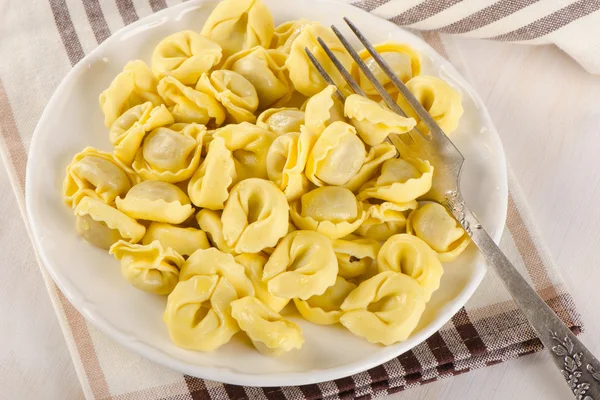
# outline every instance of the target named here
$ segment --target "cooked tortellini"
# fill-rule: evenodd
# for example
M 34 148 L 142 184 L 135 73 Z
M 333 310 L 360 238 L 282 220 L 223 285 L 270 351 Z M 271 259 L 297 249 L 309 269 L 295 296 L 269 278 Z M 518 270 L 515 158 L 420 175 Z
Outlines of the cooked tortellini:
M 238 298 L 236 290 L 227 279 L 218 275 L 197 275 L 185 280 L 180 281 L 168 297 L 165 311 L 163 315 L 163 320 L 168 329 L 171 340 L 179 347 L 186 349 L 208 352 L 214 350 L 230 341 L 231 337 L 239 331 L 239 326 L 231 314 L 231 303 Z
M 254 287 L 256 297 L 274 311 L 279 312 L 289 303 L 290 299 L 282 298 L 272 295 L 268 290 L 267 284 L 262 281 L 263 270 L 264 266 L 268 260 L 268 257 L 262 253 L 245 253 L 235 257 L 235 261 L 244 267 L 246 275 L 251 281 Z
M 382 242 L 386 241 L 390 237 L 396 234 L 405 232 L 406 226 L 407 213 L 417 207 L 416 201 L 405 203 L 399 203 L 385 202 L 378 204 L 365 205 L 368 207 L 368 216 L 355 233 L 358 235 L 376 240 Z
M 234 71 L 222 70 L 216 70 L 209 75 L 204 73 L 198 81 L 196 85 L 196 90 L 210 95 L 217 99 L 225 108 L 227 112 L 226 121 L 236 123 L 248 122 L 253 123 L 257 120 L 254 113 L 257 109 L 259 104 L 258 95 L 256 90 L 250 81 L 243 76 Z
M 311 146 L 313 139 L 311 135 L 303 129 L 302 133 L 290 133 L 279 136 L 273 142 L 269 149 L 266 162 L 268 178 L 276 184 L 284 193 L 288 201 L 293 201 L 299 198 L 300 196 L 309 191 L 310 183 L 303 173 Z
M 348 279 L 359 277 L 369 273 L 373 266 L 379 252 L 381 246 L 378 241 L 368 238 L 363 238 L 353 235 L 350 235 L 333 241 L 333 247 L 336 255 L 339 271 L 338 276 Z
M 330 185 L 341 186 L 348 183 L 359 171 L 365 161 L 366 155 L 365 145 L 357 135 L 355 128 L 348 124 L 339 121 L 331 124 L 323 131 L 312 148 L 307 161 L 306 170 L 306 175 L 309 180 L 318 186 Z
M 357 196 L 358 200 L 377 199 L 391 202 L 402 203 L 406 203 L 412 201 L 425 194 L 431 189 L 433 174 L 433 166 L 427 161 L 419 159 L 410 159 L 394 158 L 384 162 L 380 176 L 368 182 L 360 188 L 360 192 Z
M 469 236 L 453 217 L 449 214 L 445 207 L 437 203 L 427 203 L 412 212 L 409 216 L 406 224 L 407 232 L 418 237 L 427 243 L 438 255 L 438 259 L 442 262 L 450 262 L 457 258 L 464 250 L 470 242 Z
M 284 239 L 280 241 L 275 250 L 264 267 L 262 280 L 267 283 L 268 291 L 277 297 L 290 299 L 295 298 L 306 300 L 313 296 L 323 294 L 327 288 L 335 284 L 338 268 L 335 253 L 330 239 L 318 232 L 301 230 L 289 233 Z
M 157 128 L 174 124 L 174 118 L 163 104 L 156 107 L 150 102 L 145 103 L 135 106 L 124 113 L 112 124 L 109 135 L 110 141 L 115 147 L 113 153 L 115 157 L 127 165 L 131 165 L 140 147 L 145 136 L 150 132 Z
M 269 181 L 255 178 L 251 178 L 236 184 L 231 191 L 221 217 L 223 228 L 223 236 L 228 246 L 233 247 L 237 253 L 256 253 L 261 251 L 265 248 L 275 246 L 279 240 L 287 234 L 289 221 L 289 206 L 286 198 L 282 191 L 273 183 Z
M 182 265 L 184 261 L 183 257 L 171 248 L 164 248 L 159 241 L 154 241 L 147 245 L 134 244 L 124 241 L 119 241 L 110 248 L 110 254 L 114 255 L 117 259 L 121 261 L 121 272 L 124 278 L 133 286 L 138 289 L 151 293 L 162 295 L 167 295 L 172 292 L 179 280 L 179 269 Z
M 255 297 L 246 297 L 231 302 L 231 313 L 233 317 L 238 323 L 240 329 L 246 333 L 254 345 L 261 353 L 271 356 L 278 356 L 295 349 L 300 349 L 304 341 L 301 329 L 294 323 L 285 319 L 277 312 L 273 310 L 260 300 Z
M 200 166 L 196 171 L 189 182 L 187 190 L 191 201 L 196 206 L 213 210 L 222 210 L 229 195 L 229 191 L 237 179 L 236 169 L 232 153 L 225 145 L 225 140 L 221 137 L 214 137 L 210 144 L 207 155 Z
M 116 159 L 112 154 L 100 151 L 92 147 L 87 147 L 75 156 L 66 169 L 66 177 L 63 183 L 63 198 L 66 204 L 75 208 L 81 199 L 86 196 L 103 201 L 107 204 L 113 204 L 116 197 L 124 195 L 136 184 L 139 178 L 123 164 Z
M 376 102 L 360 95 L 354 94 L 346 98 L 345 107 L 345 115 L 349 118 L 362 140 L 367 144 L 371 146 L 375 146 L 380 144 L 391 134 L 400 134 L 407 133 L 415 127 L 416 123 L 414 119 L 403 117 L 395 113 Z
M 278 135 L 294 132 L 300 132 L 301 125 L 304 125 L 305 119 L 305 112 L 295 108 L 274 108 L 266 110 L 262 113 L 260 115 L 257 120 L 257 126 L 270 131 Z
M 457 128 L 464 111 L 462 105 L 460 93 L 445 81 L 439 78 L 431 76 L 417 76 L 405 83 L 407 87 L 434 120 L 446 134 L 452 134 Z M 420 132 L 427 133 L 428 129 L 401 94 L 396 101 L 402 109 L 408 116 L 413 118 L 418 122 L 417 127 Z
M 336 86 L 328 86 L 317 94 L 313 96 L 306 102 L 305 111 L 305 125 L 309 132 L 317 136 L 319 136 L 328 126 L 337 121 L 345 122 L 344 111 L 344 105 L 336 95 Z
M 99 100 L 100 106 L 105 117 L 104 121 L 107 128 L 110 128 L 115 121 L 126 111 L 132 107 L 144 103 L 149 102 L 158 107 L 162 102 L 157 90 L 158 81 L 156 77 L 144 62 L 140 60 L 135 60 L 126 64 L 122 72 L 118 74 L 107 89 L 100 94 Z
M 421 57 L 413 48 L 406 44 L 391 42 L 384 42 L 374 46 L 376 50 L 388 64 L 396 75 L 405 83 L 421 73 Z M 367 49 L 365 49 L 358 53 L 361 58 L 366 64 L 369 69 L 384 87 L 388 93 L 397 93 L 398 90 L 378 64 L 371 56 Z M 358 81 L 361 88 L 367 95 L 378 95 L 377 91 L 356 64 L 353 64 L 352 75 Z
M 340 307 L 346 298 L 357 286 L 347 281 L 338 275 L 334 285 L 329 287 L 322 295 L 313 296 L 306 300 L 294 299 L 294 302 L 300 314 L 307 320 L 316 324 L 325 325 L 330 325 L 338 322 L 342 314 Z
M 197 169 L 200 162 L 203 138 L 207 130 L 203 125 L 193 124 L 175 124 L 167 128 L 163 127 L 156 129 L 146 136 L 141 147 L 138 151 L 132 165 L 135 172 L 145 180 L 159 180 L 164 182 L 175 183 L 189 179 Z
M 341 306 L 343 313 L 339 322 L 354 334 L 363 337 L 371 343 L 380 343 L 384 345 L 390 345 L 407 339 L 416 327 L 425 309 L 426 299 L 423 287 L 414 279 L 407 275 L 391 271 L 382 272 L 363 282 L 347 296 Z
M 378 145 L 371 147 L 362 165 L 356 175 L 345 184 L 342 186 L 356 193 L 363 185 L 373 178 L 381 166 L 384 162 L 395 157 L 397 153 L 396 149 L 392 144 L 386 143 L 382 143 Z
M 121 240 L 126 240 L 132 243 L 136 243 L 140 241 L 146 232 L 146 228 L 135 220 L 114 208 L 97 199 L 85 196 L 80 200 L 74 212 L 77 217 L 76 224 L 77 233 L 87 241 L 97 247 L 107 250 L 115 243 Z
M 124 198 L 117 197 L 116 204 L 118 209 L 133 218 L 173 224 L 180 224 L 189 218 L 193 212 L 193 208 L 187 195 L 178 187 L 169 183 L 158 181 L 145 181 L 131 188 L 131 189 Z
M 200 228 L 207 234 L 211 243 L 217 248 L 223 252 L 231 254 L 235 254 L 234 247 L 228 245 L 223 236 L 223 224 L 221 220 L 222 211 L 214 211 L 206 208 L 199 211 L 196 216 L 196 219 Z
M 377 264 L 380 271 L 393 271 L 402 273 L 411 276 L 423 287 L 424 291 L 425 301 L 429 300 L 433 292 L 439 288 L 441 278 L 443 274 L 443 268 L 435 252 L 422 240 L 415 236 L 407 234 L 398 234 L 391 237 L 384 243 L 379 252 L 377 260 Z
M 293 91 L 292 83 L 290 82 L 285 62 L 288 55 L 276 50 L 270 50 L 260 47 L 255 47 L 235 54 L 227 59 L 224 68 L 238 73 L 246 78 L 255 88 L 257 92 L 259 100 L 259 109 L 264 110 L 273 107 L 279 107 L 286 103 L 291 98 Z
M 312 23 L 303 27 L 300 33 L 293 42 L 287 59 L 285 64 L 289 72 L 290 78 L 294 85 L 297 91 L 307 96 L 312 96 L 324 89 L 327 85 L 306 54 L 305 49 L 308 48 L 328 73 L 340 87 L 343 86 L 343 79 L 317 40 L 319 37 L 323 40 L 345 68 L 349 71 L 353 63 L 352 59 L 339 40 L 332 31 L 319 23 Z
M 271 48 L 279 50 L 287 54 L 290 53 L 292 44 L 301 32 L 304 27 L 311 24 L 310 20 L 304 19 L 285 22 L 275 28 L 274 34 L 271 43 Z
M 142 241 L 143 245 L 149 245 L 156 240 L 166 249 L 170 248 L 182 256 L 189 256 L 199 249 L 207 249 L 211 246 L 204 231 L 193 228 L 187 228 L 175 226 L 169 224 L 157 222 L 152 222 L 147 229 Z
M 244 49 L 260 46 L 268 48 L 271 42 L 274 31 L 274 21 L 269 9 L 261 0 L 224 0 L 217 5 L 202 28 L 201 34 L 217 43 L 222 47 L 225 58 Z
M 242 123 L 237 125 L 231 124 L 219 129 L 214 132 L 213 137 L 219 137 L 223 139 L 227 148 L 232 152 L 233 158 L 235 164 L 237 177 L 239 181 L 250 178 L 268 179 L 266 160 L 269 149 L 276 136 L 275 134 L 248 123 Z
M 226 114 L 223 106 L 218 102 L 214 96 L 196 90 L 186 86 L 173 77 L 164 77 L 158 84 L 157 89 L 164 102 L 173 116 L 176 122 L 181 123 L 195 123 L 202 124 L 213 127 L 218 127 L 224 122 Z
M 357 201 L 353 193 L 347 189 L 339 187 L 329 186 L 316 189 L 303 195 L 300 200 L 292 204 L 290 211 L 290 215 L 294 224 L 300 229 L 317 231 L 333 239 L 337 239 L 348 235 L 356 230 L 367 217 L 367 212 L 365 211 L 362 203 Z
M 159 80 L 166 76 L 172 76 L 185 85 L 195 85 L 202 74 L 208 72 L 221 61 L 222 54 L 222 50 L 219 45 L 207 38 L 191 30 L 185 30 L 171 35 L 162 40 L 155 49 L 152 56 L 152 70 Z

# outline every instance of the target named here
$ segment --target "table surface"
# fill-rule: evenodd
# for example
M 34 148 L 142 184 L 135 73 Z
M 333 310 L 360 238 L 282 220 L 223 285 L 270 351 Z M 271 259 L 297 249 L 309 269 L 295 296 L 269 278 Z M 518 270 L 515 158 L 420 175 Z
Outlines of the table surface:
M 557 263 L 582 315 L 586 329 L 581 339 L 596 355 L 600 357 L 600 312 L 598 291 L 600 279 L 600 265 L 595 249 L 600 248 L 600 235 L 596 232 L 600 222 L 600 166 L 596 159 L 600 148 L 600 76 L 592 76 L 558 49 L 550 46 L 536 47 L 462 39 L 457 39 L 457 45 L 470 69 L 472 82 L 486 103 L 504 144 L 508 159 L 529 202 L 534 217 L 551 254 Z M 5 271 L 0 286 L 0 319 L 4 322 L 0 331 L 0 399 L 80 399 L 83 395 L 62 334 L 29 244 L 24 244 L 27 250 L 5 246 L 7 235 L 24 229 L 4 168 L 0 168 L 0 198 L 9 208 L 0 210 L 0 263 Z M 538 354 L 472 372 L 393 395 L 391 399 L 499 399 L 571 399 L 569 391 L 545 353 Z

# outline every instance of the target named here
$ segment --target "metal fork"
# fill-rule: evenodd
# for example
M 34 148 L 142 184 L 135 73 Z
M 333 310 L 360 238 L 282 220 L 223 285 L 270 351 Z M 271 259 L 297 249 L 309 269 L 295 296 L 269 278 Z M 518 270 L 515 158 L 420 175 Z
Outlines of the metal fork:
M 390 139 L 402 156 L 427 160 L 434 166 L 434 178 L 432 188 L 427 197 L 444 205 L 465 230 L 498 275 L 535 330 L 542 343 L 551 353 L 551 358 L 563 375 L 577 399 L 588 400 L 600 400 L 600 363 L 592 354 L 561 321 L 513 266 L 466 205 L 459 188 L 460 177 L 465 158 L 424 108 L 392 70 L 387 63 L 352 22 L 344 18 L 347 24 L 426 126 L 430 132 L 424 134 L 415 130 L 403 135 L 390 135 Z M 389 108 L 402 116 L 407 116 L 380 83 L 362 60 L 358 54 L 336 27 L 332 26 L 333 31 Z M 319 38 L 319 43 L 355 94 L 366 96 L 360 87 L 329 48 L 324 41 Z M 334 81 L 307 47 L 307 55 L 328 84 L 335 85 Z M 340 98 L 345 99 L 339 87 L 337 93 Z

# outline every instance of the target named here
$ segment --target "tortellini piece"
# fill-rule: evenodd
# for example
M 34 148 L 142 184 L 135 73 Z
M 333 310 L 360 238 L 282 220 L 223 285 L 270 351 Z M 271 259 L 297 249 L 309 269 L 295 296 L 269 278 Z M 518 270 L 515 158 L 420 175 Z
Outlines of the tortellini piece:
M 239 298 L 247 296 L 254 296 L 255 293 L 253 284 L 245 274 L 244 267 L 236 262 L 231 254 L 226 254 L 215 248 L 209 248 L 207 249 L 200 249 L 195 252 L 186 260 L 181 269 L 180 276 L 180 280 L 185 281 L 196 275 L 217 275 L 226 278 L 234 288 Z
M 76 227 L 78 234 L 90 243 L 97 247 L 107 250 L 115 243 L 121 240 L 126 240 L 132 243 L 136 243 L 140 241 L 146 232 L 146 228 L 133 219 L 123 213 L 99 200 L 86 196 L 81 199 L 74 211 L 75 215 L 77 216 Z
M 407 212 L 416 209 L 417 205 L 416 201 L 401 204 L 399 203 L 385 202 L 378 204 L 368 205 L 368 217 L 355 232 L 358 235 L 376 240 L 382 242 L 386 241 L 390 237 L 396 234 L 405 232 L 406 226 Z
M 236 169 L 233 157 L 231 151 L 225 146 L 225 140 L 221 137 L 216 137 L 211 141 L 208 152 L 204 160 L 192 177 L 188 185 L 188 194 L 193 204 L 199 207 L 214 210 L 222 210 L 226 201 L 229 196 L 229 191 L 237 179 Z
M 193 124 L 175 124 L 168 128 L 164 127 L 158 128 L 153 131 L 144 139 L 142 147 L 138 151 L 132 166 L 137 174 L 146 180 L 157 180 L 172 183 L 176 183 L 189 179 L 197 169 L 200 162 L 203 138 L 207 130 L 203 125 Z
M 147 229 L 142 241 L 143 245 L 149 245 L 156 240 L 166 249 L 170 248 L 182 256 L 189 256 L 199 249 L 206 249 L 211 246 L 207 238 L 206 233 L 201 230 L 192 228 L 185 228 L 171 225 L 166 223 L 152 222 Z
M 272 132 L 278 135 L 294 132 L 300 132 L 300 128 L 305 122 L 305 112 L 295 108 L 272 108 L 264 111 L 258 118 L 256 124 L 261 128 Z
M 262 280 L 267 284 L 269 292 L 277 297 L 290 299 L 295 298 L 306 300 L 313 296 L 323 294 L 327 288 L 335 284 L 338 268 L 335 253 L 330 239 L 318 232 L 301 230 L 290 233 L 280 242 L 264 267 Z
M 223 236 L 228 246 L 233 247 L 237 253 L 256 253 L 261 251 L 265 248 L 275 246 L 279 240 L 287 234 L 289 221 L 289 206 L 286 198 L 282 191 L 273 183 L 269 181 L 255 178 L 251 178 L 236 184 L 231 191 L 221 217 L 223 228 Z
M 124 198 L 117 198 L 116 201 L 117 208 L 132 218 L 174 224 L 181 224 L 193 214 L 193 208 L 187 195 L 178 187 L 169 183 L 158 181 L 145 181 L 131 188 L 131 189 Z
M 162 295 L 167 295 L 172 292 L 179 280 L 179 269 L 182 265 L 184 261 L 183 257 L 171 248 L 164 249 L 159 241 L 155 241 L 147 245 L 131 244 L 125 241 L 119 241 L 110 248 L 110 254 L 114 255 L 117 259 L 121 261 L 121 272 L 124 278 L 133 286 L 138 289 L 151 293 Z
M 283 23 L 275 28 L 274 34 L 271 43 L 271 48 L 279 50 L 287 54 L 291 52 L 291 47 L 294 41 L 300 34 L 305 26 L 310 25 L 311 21 L 304 19 L 300 19 Z
M 374 266 L 374 262 L 377 258 L 381 245 L 376 240 L 368 238 L 362 238 L 354 235 L 350 235 L 343 238 L 339 239 L 333 241 L 333 247 L 336 255 L 339 271 L 338 276 L 348 279 L 359 277 L 369 273 Z
M 212 96 L 218 100 L 225 108 L 227 112 L 227 120 L 236 123 L 248 122 L 253 123 L 257 120 L 254 113 L 257 109 L 259 104 L 258 95 L 256 90 L 250 81 L 236 72 L 225 70 L 216 70 L 209 75 L 204 73 L 197 83 L 196 90 Z
M 268 260 L 267 256 L 261 253 L 245 253 L 235 257 L 235 261 L 244 267 L 246 275 L 251 281 L 254 287 L 256 297 L 274 311 L 279 312 L 289 303 L 290 299 L 280 298 L 271 294 L 268 290 L 267 284 L 262 281 L 262 277 L 264 266 Z
M 222 54 L 222 50 L 219 45 L 207 38 L 191 30 L 186 30 L 172 34 L 159 42 L 152 55 L 152 70 L 159 80 L 166 76 L 172 76 L 185 85 L 194 85 L 203 73 L 208 72 L 221 61 Z
M 75 156 L 66 169 L 66 177 L 63 183 L 63 198 L 66 204 L 75 208 L 81 199 L 86 196 L 103 201 L 107 204 L 113 204 L 116 197 L 124 195 L 138 182 L 139 178 L 111 154 L 100 151 L 92 147 L 87 147 Z
M 305 49 L 308 48 L 325 69 L 328 74 L 332 77 L 339 87 L 343 87 L 345 82 L 317 40 L 319 37 L 323 40 L 345 68 L 349 71 L 354 61 L 345 49 L 342 44 L 332 31 L 319 23 L 312 23 L 303 27 L 300 33 L 291 45 L 289 56 L 286 62 L 286 66 L 289 71 L 290 77 L 297 91 L 307 96 L 312 96 L 323 90 L 327 85 L 306 54 Z
M 396 75 L 405 83 L 421 73 L 421 57 L 413 48 L 406 44 L 391 42 L 385 42 L 374 46 L 376 50 L 388 64 Z M 359 52 L 359 55 L 377 79 L 384 87 L 388 93 L 397 93 L 398 89 L 395 86 L 366 49 Z M 360 70 L 356 64 L 353 64 L 352 75 L 359 84 L 362 90 L 368 95 L 377 96 L 378 92 L 373 86 L 365 75 Z
M 328 126 L 337 121 L 345 122 L 344 111 L 344 105 L 336 95 L 336 86 L 328 86 L 317 94 L 308 99 L 305 106 L 305 125 L 309 132 L 318 137 Z
M 115 147 L 113 153 L 115 157 L 127 165 L 131 165 L 140 147 L 145 136 L 150 132 L 157 128 L 174 124 L 174 118 L 163 104 L 155 108 L 151 102 L 146 103 L 135 106 L 124 113 L 112 124 L 109 136 L 111 142 Z
M 439 78 L 431 76 L 418 76 L 408 81 L 406 85 L 409 90 L 417 99 L 443 131 L 447 134 L 453 133 L 457 128 L 464 111 L 461 100 L 461 96 L 459 92 L 453 88 L 445 81 Z M 414 118 L 417 122 L 417 127 L 420 132 L 427 133 L 428 129 L 401 94 L 398 97 L 397 102 L 404 112 L 410 117 Z
M 391 134 L 400 134 L 407 133 L 415 127 L 416 121 L 411 118 L 406 118 L 393 112 L 374 101 L 360 95 L 354 94 L 346 98 L 345 107 L 345 114 L 350 120 L 352 124 L 356 129 L 359 135 L 365 143 L 371 146 L 375 146 L 381 144 Z
M 290 215 L 294 224 L 300 229 L 317 231 L 333 239 L 337 239 L 348 235 L 356 230 L 367 217 L 367 212 L 365 211 L 362 203 L 357 201 L 353 193 L 347 189 L 331 186 L 316 189 L 303 195 L 300 200 L 292 204 L 290 211 Z
M 157 89 L 164 102 L 173 116 L 176 122 L 181 123 L 196 123 L 214 127 L 218 127 L 224 122 L 226 114 L 223 106 L 218 102 L 214 96 L 196 90 L 186 86 L 173 77 L 164 77 L 158 84 Z
M 313 323 L 321 325 L 331 325 L 338 322 L 342 314 L 340 307 L 346 298 L 357 286 L 338 276 L 334 285 L 329 287 L 322 295 L 313 296 L 306 300 L 294 299 L 296 307 L 303 318 Z
M 235 251 L 233 247 L 228 245 L 223 236 L 223 224 L 221 220 L 222 211 L 214 211 L 206 208 L 199 211 L 196 216 L 196 219 L 200 228 L 207 234 L 211 243 L 221 251 L 230 254 L 235 254 Z
M 299 198 L 300 196 L 309 191 L 310 183 L 303 173 L 311 146 L 313 140 L 311 135 L 303 129 L 302 133 L 290 133 L 279 136 L 273 142 L 269 149 L 266 162 L 268 178 L 276 184 L 284 193 L 288 201 L 293 201 Z
M 411 213 L 406 221 L 407 232 L 418 237 L 428 244 L 437 253 L 438 259 L 442 262 L 450 262 L 457 258 L 466 248 L 470 242 L 469 236 L 453 217 L 449 213 L 444 206 L 437 203 L 427 203 L 422 206 Z
M 163 315 L 163 320 L 168 329 L 171 340 L 179 347 L 186 349 L 208 352 L 214 350 L 230 341 L 231 337 L 239 331 L 239 326 L 231 314 L 231 303 L 238 298 L 236 291 L 230 282 L 225 278 L 215 275 L 198 275 L 184 281 L 180 281 L 168 297 L 166 309 Z
M 217 43 L 222 47 L 225 58 L 244 49 L 260 46 L 268 48 L 271 42 L 274 31 L 274 21 L 269 9 L 261 0 L 224 0 L 217 5 L 202 28 L 201 34 Z
M 424 290 L 420 284 L 409 276 L 391 271 L 380 273 L 363 282 L 347 296 L 341 307 L 343 314 L 340 318 L 340 323 L 357 336 L 363 337 L 371 343 L 380 343 L 387 346 L 407 339 L 416 327 L 425 309 L 426 302 Z
M 218 137 L 223 138 L 225 145 L 232 153 L 236 169 L 237 179 L 240 181 L 250 178 L 268 179 L 266 160 L 269 149 L 276 136 L 275 134 L 248 123 L 242 123 L 237 125 L 231 124 L 219 129 L 214 132 L 213 137 Z
M 343 122 L 334 122 L 325 129 L 318 138 L 311 151 L 308 158 L 306 168 L 306 175 L 309 180 L 318 186 L 332 185 L 339 186 L 346 184 L 358 173 L 364 162 L 366 157 L 366 152 L 364 144 L 357 135 L 355 128 L 350 125 Z
M 434 169 L 429 162 L 419 159 L 408 159 L 394 158 L 384 162 L 382 166 L 382 171 L 379 177 L 368 182 L 360 188 L 360 192 L 357 196 L 358 200 L 377 199 L 385 201 L 400 203 L 408 203 L 425 194 L 431 189 Z
M 122 72 L 118 74 L 107 89 L 100 94 L 99 100 L 100 106 L 105 117 L 104 121 L 107 128 L 110 128 L 115 121 L 126 111 L 134 106 L 148 102 L 150 102 L 155 106 L 159 106 L 162 102 L 157 90 L 158 81 L 156 77 L 144 62 L 140 60 L 135 60 L 126 64 Z
M 260 47 L 255 47 L 235 54 L 228 58 L 223 68 L 238 73 L 246 78 L 255 88 L 257 92 L 259 100 L 259 109 L 263 110 L 274 107 L 279 107 L 289 101 L 293 92 L 293 86 L 289 78 L 285 63 L 287 56 L 283 53 L 276 50 L 270 50 Z
M 231 313 L 233 317 L 238 323 L 240 329 L 246 333 L 254 345 L 261 353 L 271 356 L 278 356 L 295 349 L 300 349 L 304 341 L 301 329 L 294 323 L 285 319 L 277 312 L 271 309 L 260 300 L 255 297 L 247 297 L 231 302 Z
M 407 234 L 398 234 L 391 237 L 384 243 L 379 252 L 377 260 L 377 264 L 380 271 L 393 271 L 405 274 L 415 279 L 424 289 L 425 302 L 429 300 L 433 292 L 437 290 L 440 285 L 440 281 L 444 271 L 435 251 L 430 248 L 424 241 L 415 236 Z
M 356 175 L 352 178 L 343 186 L 353 192 L 357 192 L 363 185 L 373 178 L 374 178 L 380 167 L 384 162 L 395 157 L 396 157 L 397 151 L 394 145 L 387 143 L 382 143 L 378 145 L 371 147 L 362 165 Z

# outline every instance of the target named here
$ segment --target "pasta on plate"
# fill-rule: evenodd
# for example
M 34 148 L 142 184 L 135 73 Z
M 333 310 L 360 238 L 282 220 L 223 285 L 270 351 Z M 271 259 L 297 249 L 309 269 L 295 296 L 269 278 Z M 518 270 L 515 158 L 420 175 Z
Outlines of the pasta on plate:
M 149 245 L 156 240 L 165 248 L 170 248 L 180 255 L 185 257 L 189 256 L 199 249 L 206 249 L 210 248 L 210 244 L 207 238 L 206 233 L 201 230 L 193 228 L 185 228 L 158 222 L 152 222 L 146 230 L 146 232 L 142 240 L 142 244 Z
M 275 108 L 266 110 L 260 114 L 257 120 L 257 126 L 270 131 L 278 135 L 294 132 L 300 132 L 301 126 L 304 125 L 305 119 L 305 112 L 295 108 L 285 107 L 283 108 Z
M 357 286 L 338 276 L 334 284 L 327 289 L 322 295 L 315 295 L 306 300 L 294 299 L 296 307 L 302 317 L 311 322 L 321 325 L 330 325 L 338 322 L 342 314 L 340 307 L 346 298 Z

